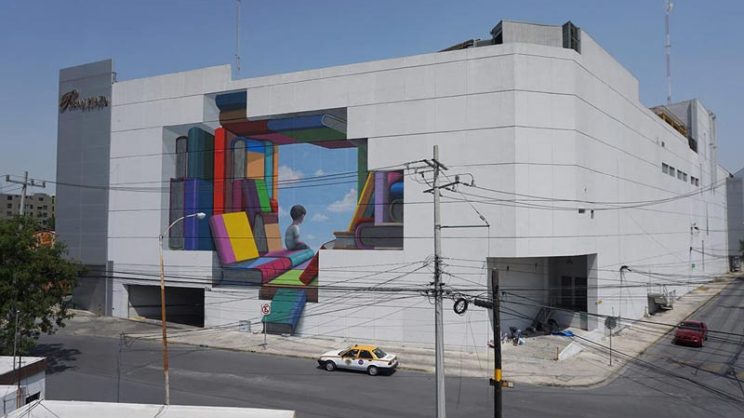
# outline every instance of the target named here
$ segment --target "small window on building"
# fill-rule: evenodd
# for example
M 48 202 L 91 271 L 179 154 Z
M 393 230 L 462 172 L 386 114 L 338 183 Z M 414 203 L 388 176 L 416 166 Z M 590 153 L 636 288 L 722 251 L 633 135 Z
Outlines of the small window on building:
M 683 176 L 682 180 L 686 182 L 687 180 L 688 175 L 685 173 L 683 173 Z
M 673 177 L 676 175 L 676 172 L 674 167 L 670 166 L 669 167 L 669 175 Z
M 28 404 L 39 399 L 40 399 L 40 392 L 38 392 L 34 394 L 25 398 L 25 404 Z
M 669 170 L 669 166 L 667 164 L 663 163 L 662 164 L 662 171 L 664 174 L 668 174 Z
M 12 201 L 13 200 L 13 196 L 9 195 L 8 194 L 7 199 L 8 201 Z
M 10 204 L 7 204 L 7 208 L 10 209 L 12 209 L 12 203 L 8 203 Z
M 11 216 L 13 215 L 12 212 L 13 211 L 7 211 L 6 214 L 7 216 Z
M 683 172 L 680 170 L 678 170 L 677 173 L 677 178 L 681 180 L 683 177 Z
M 43 201 L 43 197 L 39 197 L 38 200 L 38 201 L 42 202 L 40 201 Z

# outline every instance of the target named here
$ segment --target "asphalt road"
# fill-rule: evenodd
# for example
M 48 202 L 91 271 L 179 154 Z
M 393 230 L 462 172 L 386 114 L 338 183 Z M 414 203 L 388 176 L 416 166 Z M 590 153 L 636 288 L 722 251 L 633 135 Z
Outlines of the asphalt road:
M 593 388 L 578 389 L 537 387 L 524 385 L 504 391 L 504 416 L 609 417 L 685 417 L 744 416 L 744 339 L 739 335 L 744 334 L 744 280 L 740 279 L 724 290 L 721 295 L 696 313 L 692 318 L 706 321 L 712 330 L 738 334 L 713 333 L 703 349 L 671 345 L 671 335 L 665 336 L 636 361 L 627 366 L 608 384 Z M 339 371 L 328 373 L 309 360 L 175 345 L 171 347 L 171 403 L 179 404 L 260 407 L 297 410 L 297 417 L 434 417 L 434 378 L 430 375 L 400 370 L 390 376 L 369 376 L 359 373 Z M 43 337 L 36 353 L 51 356 L 47 380 L 47 398 L 52 399 L 162 403 L 163 395 L 160 345 L 149 341 L 131 340 L 122 346 L 117 338 L 72 335 L 73 329 L 64 329 L 56 335 Z M 470 417 L 493 416 L 492 391 L 484 379 L 447 377 L 447 411 L 449 417 Z

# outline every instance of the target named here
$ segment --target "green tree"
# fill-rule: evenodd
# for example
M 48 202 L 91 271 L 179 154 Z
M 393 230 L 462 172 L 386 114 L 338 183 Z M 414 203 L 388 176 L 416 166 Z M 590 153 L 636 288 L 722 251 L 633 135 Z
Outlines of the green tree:
M 80 269 L 78 265 L 63 258 L 66 249 L 60 242 L 53 245 L 40 245 L 35 234 L 39 227 L 35 220 L 28 216 L 0 220 L 0 352 L 11 355 L 16 340 L 18 352 L 26 353 L 35 346 L 37 340 L 42 333 L 51 334 L 72 316 L 64 302 L 65 298 L 75 286 Z

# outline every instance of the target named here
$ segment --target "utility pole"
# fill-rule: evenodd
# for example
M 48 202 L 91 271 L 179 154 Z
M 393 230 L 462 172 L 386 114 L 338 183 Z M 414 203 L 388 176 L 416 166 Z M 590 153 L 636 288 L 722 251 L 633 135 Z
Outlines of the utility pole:
M 21 380 L 22 358 L 20 352 L 17 353 L 17 347 L 19 319 L 19 311 L 16 306 L 15 313 L 15 323 L 14 336 L 13 359 L 13 366 L 15 370 L 15 376 L 17 385 L 16 396 L 16 408 L 19 408 L 22 404 L 23 397 L 22 395 Z M 18 364 L 17 369 L 15 363 L 17 354 L 18 356 Z
M 439 163 L 439 154 L 438 145 L 434 145 L 433 150 L 433 159 L 432 166 L 434 170 L 432 191 L 434 198 L 434 269 L 435 319 L 435 351 L 436 355 L 435 366 L 436 388 L 436 418 L 446 418 L 446 413 L 444 367 L 443 320 L 443 309 L 441 275 L 441 232 L 440 209 L 440 194 L 438 180 L 440 168 L 446 168 Z
M 494 391 L 494 418 L 502 418 L 502 370 L 501 345 L 500 306 L 499 274 L 497 270 L 492 270 L 491 274 L 492 294 L 493 327 L 494 343 L 494 375 L 493 379 Z
M 46 182 L 28 178 L 28 171 L 25 170 L 23 180 L 17 180 L 11 179 L 11 175 L 6 175 L 6 182 L 9 183 L 22 184 L 20 206 L 19 213 L 21 216 L 24 215 L 25 209 L 25 201 L 28 187 L 34 187 L 45 188 Z
M 494 386 L 494 418 L 502 418 L 502 387 L 513 387 L 513 383 L 503 379 L 502 373 L 501 338 L 500 311 L 500 298 L 499 275 L 498 270 L 491 270 L 491 300 L 476 298 L 471 299 L 475 305 L 487 309 L 491 309 L 493 318 L 492 327 L 493 331 L 494 369 L 493 378 L 489 380 L 490 385 Z
M 116 394 L 116 402 L 119 403 L 120 401 L 120 397 L 121 375 L 121 361 L 122 351 L 125 335 L 126 334 L 122 333 L 120 335 L 118 351 L 117 356 L 117 371 Z

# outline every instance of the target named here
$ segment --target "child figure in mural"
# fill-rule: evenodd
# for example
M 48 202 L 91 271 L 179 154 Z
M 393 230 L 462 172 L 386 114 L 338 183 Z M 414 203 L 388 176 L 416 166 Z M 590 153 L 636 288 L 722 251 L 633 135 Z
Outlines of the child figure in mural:
M 299 226 L 303 221 L 306 214 L 306 209 L 301 205 L 294 205 L 289 212 L 293 222 L 287 228 L 285 234 L 285 245 L 288 250 L 300 250 L 309 248 L 308 245 L 300 241 L 300 231 Z

